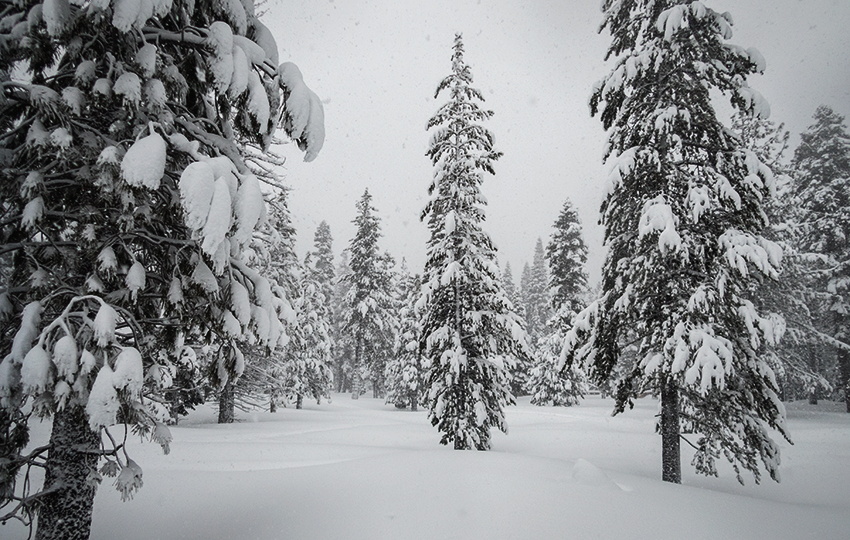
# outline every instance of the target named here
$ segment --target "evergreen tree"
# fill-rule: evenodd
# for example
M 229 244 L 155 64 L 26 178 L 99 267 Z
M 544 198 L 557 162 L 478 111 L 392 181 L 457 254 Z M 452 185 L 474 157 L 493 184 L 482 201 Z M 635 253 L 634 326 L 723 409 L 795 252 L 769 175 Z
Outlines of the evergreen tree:
M 502 284 L 506 294 L 515 309 L 520 309 L 520 302 L 519 293 L 515 284 L 510 263 L 511 262 L 506 262 L 504 271 L 502 274 Z
M 387 387 L 386 402 L 394 404 L 398 408 L 410 408 L 415 411 L 423 393 L 425 383 L 421 342 L 421 328 L 422 318 L 416 307 L 422 281 L 419 275 L 411 276 L 403 262 L 401 276 L 399 282 L 399 326 L 394 349 L 394 357 L 387 363 L 385 376 Z
M 542 239 L 538 238 L 536 244 L 530 272 L 529 293 L 529 302 L 534 314 L 533 318 L 534 326 L 527 320 L 527 330 L 533 341 L 545 335 L 545 326 L 551 315 L 549 288 L 549 279 L 544 249 Z
M 578 313 L 583 307 L 581 297 L 587 290 L 587 276 L 585 269 L 587 258 L 587 248 L 583 240 L 580 222 L 577 213 L 568 199 L 564 205 L 554 225 L 554 231 L 546 248 L 546 256 L 549 265 L 550 277 L 549 285 L 553 293 L 551 300 L 551 306 L 557 312 L 563 308 Z
M 547 321 L 545 334 L 539 341 L 535 351 L 536 363 L 530 371 L 527 389 L 532 396 L 531 403 L 537 405 L 572 406 L 586 393 L 586 378 L 579 365 L 573 365 L 564 370 L 559 369 L 561 349 L 566 333 L 571 327 L 577 312 L 583 308 L 582 295 L 586 292 L 587 278 L 584 268 L 587 257 L 587 249 L 583 240 L 577 214 L 568 199 L 554 225 L 555 229 L 546 248 L 546 252 L 550 273 L 549 289 L 553 291 L 550 304 L 555 313 Z
M 446 90 L 451 96 L 428 122 L 428 129 L 434 129 L 427 154 L 436 170 L 428 191 L 430 196 L 422 215 L 430 231 L 422 295 L 418 303 L 424 314 L 422 333 L 424 354 L 429 367 L 427 374 L 429 419 L 442 433 L 441 444 L 452 444 L 455 449 L 490 449 L 490 428 L 506 429 L 504 408 L 515 401 L 510 392 L 508 370 L 517 357 L 526 357 L 526 338 L 520 317 L 514 313 L 500 280 L 494 244 L 482 228 L 484 199 L 480 190 L 484 171 L 493 174 L 493 164 L 502 154 L 493 149 L 493 135 L 479 124 L 493 115 L 492 111 L 482 110 L 477 102 L 484 99 L 479 91 L 471 87 L 472 74 L 463 57 L 464 50 L 461 35 L 457 34 L 454 42 L 451 73 L 437 87 L 435 98 Z
M 522 272 L 520 278 L 519 298 L 520 298 L 521 307 L 519 311 L 526 324 L 527 328 L 536 321 L 528 322 L 535 316 L 531 304 L 531 288 L 532 277 L 530 264 L 524 263 Z
M 271 293 L 280 299 L 278 303 L 279 318 L 284 324 L 284 330 L 289 341 L 297 325 L 296 312 L 292 304 L 300 295 L 299 283 L 302 273 L 301 265 L 295 252 L 295 231 L 288 206 L 288 189 L 279 189 L 269 199 L 267 222 L 255 235 L 252 245 L 252 255 L 249 260 L 269 282 Z M 219 423 L 230 423 L 235 421 L 235 407 L 248 411 L 258 407 L 260 402 L 267 399 L 270 411 L 275 412 L 278 403 L 285 393 L 284 378 L 286 359 L 286 346 L 270 353 L 257 346 L 250 334 L 246 334 L 239 345 L 247 359 L 243 373 L 237 381 L 227 380 L 223 385 L 215 384 L 218 390 Z M 217 372 L 211 370 L 208 377 L 216 382 Z
M 265 147 L 271 139 L 280 105 L 285 130 L 313 160 L 323 141 L 321 102 L 304 84 L 297 67 L 287 62 L 276 69 L 278 51 L 270 32 L 253 14 L 253 2 L 142 2 L 69 4 L 66 0 L 4 3 L 0 21 L 4 33 L 0 53 L 0 209 L 4 283 L 0 284 L 0 438 L 0 507 L 8 510 L 0 520 L 19 518 L 30 524 L 38 513 L 36 539 L 86 539 L 89 535 L 95 489 L 104 474 L 111 477 L 124 500 L 142 486 L 142 471 L 108 427 L 121 424 L 169 449 L 165 390 L 198 359 L 194 346 L 207 345 L 214 363 L 215 382 L 222 385 L 238 377 L 245 361 L 238 343 L 250 335 L 256 344 L 271 350 L 282 344 L 281 298 L 272 293 L 269 281 L 246 263 L 245 251 L 265 208 L 258 181 L 241 156 L 249 142 Z M 50 442 L 35 441 L 24 455 L 30 419 L 53 417 Z M 30 484 L 32 466 L 44 467 L 44 485 L 39 491 Z
M 345 301 L 349 288 L 346 277 L 352 272 L 348 263 L 348 251 L 344 250 L 341 254 L 340 261 L 336 269 L 336 278 L 331 306 L 335 347 L 333 353 L 333 366 L 336 391 L 341 393 L 351 391 L 353 378 L 353 351 L 350 341 L 343 337 L 343 327 L 345 312 Z
M 755 152 L 761 161 L 770 167 L 777 179 L 777 196 L 765 202 L 765 210 L 770 220 L 770 228 L 765 231 L 765 236 L 779 244 L 783 251 L 782 280 L 763 280 L 754 294 L 759 300 L 758 308 L 779 312 L 785 320 L 786 328 L 781 343 L 773 350 L 764 350 L 765 354 L 776 374 L 782 397 L 787 400 L 802 394 L 815 398 L 819 392 L 831 387 L 819 368 L 821 353 L 832 338 L 816 328 L 817 306 L 822 304 L 826 294 L 816 290 L 810 277 L 808 255 L 800 252 L 797 239 L 801 231 L 798 206 L 793 195 L 792 171 L 783 158 L 788 146 L 789 133 L 782 124 L 777 125 L 769 120 L 739 112 L 732 119 L 732 130 L 739 136 L 744 147 Z
M 314 235 L 314 249 L 311 253 L 310 259 L 313 263 L 308 266 L 313 275 L 313 279 L 319 283 L 322 289 L 322 293 L 330 303 L 334 295 L 334 284 L 336 277 L 336 272 L 334 266 L 334 257 L 332 248 L 333 240 L 329 226 L 326 221 L 322 221 L 318 226 Z
M 351 272 L 341 277 L 348 288 L 344 302 L 343 327 L 343 339 L 347 341 L 353 352 L 353 371 L 352 398 L 357 400 L 364 389 L 363 378 L 371 379 L 375 398 L 380 395 L 385 363 L 391 353 L 395 337 L 394 301 L 392 297 L 392 278 L 390 270 L 393 264 L 392 257 L 378 252 L 378 241 L 381 236 L 380 221 L 372 204 L 372 197 L 367 188 L 356 205 L 358 213 L 354 221 L 357 231 L 349 246 Z
M 773 371 L 759 352 L 761 345 L 774 345 L 782 331 L 777 317 L 760 315 L 751 297 L 757 279 L 776 279 L 782 250 L 762 235 L 767 223 L 763 202 L 772 195 L 774 180 L 771 170 L 718 121 L 709 96 L 712 90 L 729 96 L 734 107 L 765 116 L 768 108 L 761 96 L 746 85 L 746 76 L 763 69 L 764 59 L 756 52 L 725 44 L 731 36 L 730 16 L 713 11 L 700 2 L 665 0 L 604 0 L 604 23 L 614 38 L 607 56 L 616 58 L 614 70 L 595 87 L 590 103 L 592 115 L 598 113 L 610 133 L 607 154 L 612 165 L 607 194 L 601 209 L 609 253 L 603 269 L 602 296 L 580 313 L 565 342 L 566 362 L 582 362 L 595 383 L 607 381 L 627 344 L 633 343 L 637 354 L 635 364 L 617 380 L 615 412 L 622 412 L 641 391 L 650 390 L 661 395 L 662 479 L 681 483 L 680 442 L 683 431 L 697 434 L 693 464 L 699 473 L 717 475 L 715 459 L 722 454 L 731 462 L 741 482 L 740 468 L 750 470 L 758 483 L 762 464 L 772 478 L 778 480 L 779 448 L 768 432 L 769 426 L 788 438 Z
M 290 333 L 290 341 L 287 345 L 281 377 L 284 393 L 290 400 L 295 402 L 297 410 L 301 408 L 305 395 L 321 403 L 321 397 L 329 398 L 333 380 L 331 365 L 331 342 L 328 304 L 320 283 L 315 278 L 317 274 L 310 272 L 304 272 L 301 277 L 293 306 L 296 314 L 294 327 Z M 312 264 L 309 253 L 305 265 L 308 269 Z
M 815 123 L 804 132 L 793 159 L 794 181 L 792 189 L 793 203 L 798 212 L 797 235 L 797 247 L 809 263 L 807 270 L 812 286 L 819 294 L 818 301 L 811 306 L 819 319 L 818 329 L 828 336 L 838 363 L 838 386 L 843 390 L 848 412 L 850 412 L 850 337 L 846 329 L 850 323 L 850 303 L 848 299 L 850 279 L 850 168 L 850 138 L 842 116 L 826 106 L 819 106 L 814 115 Z M 820 361 L 820 351 L 814 350 L 815 361 Z

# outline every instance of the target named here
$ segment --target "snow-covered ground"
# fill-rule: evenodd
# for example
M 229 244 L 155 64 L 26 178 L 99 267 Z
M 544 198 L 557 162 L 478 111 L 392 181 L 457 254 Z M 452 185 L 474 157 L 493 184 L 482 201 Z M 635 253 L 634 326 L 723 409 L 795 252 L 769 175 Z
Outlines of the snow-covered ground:
M 789 404 L 789 422 L 795 444 L 782 443 L 782 481 L 779 485 L 767 478 L 755 486 L 750 475 L 742 488 L 726 466 L 719 479 L 695 476 L 685 454 L 682 487 L 660 482 L 660 439 L 653 431 L 656 401 L 641 399 L 633 411 L 611 418 L 612 401 L 592 396 L 573 408 L 542 408 L 529 405 L 527 399 L 508 410 L 509 435 L 495 434 L 492 452 L 457 452 L 439 445 L 437 431 L 428 424 L 425 412 L 399 411 L 372 398 L 354 401 L 340 394 L 329 404 L 306 404 L 306 409 L 240 414 L 238 424 L 216 425 L 212 409 L 198 410 L 173 429 L 172 453 L 164 457 L 156 444 L 132 444 L 132 456 L 144 468 L 144 486 L 132 501 L 123 504 L 107 478 L 97 494 L 92 535 L 93 540 L 218 539 L 338 539 L 342 540 L 421 539 L 679 539 L 847 539 L 850 535 L 850 416 L 828 401 L 816 407 Z M 17 525 L 0 528 L 1 537 L 14 539 Z

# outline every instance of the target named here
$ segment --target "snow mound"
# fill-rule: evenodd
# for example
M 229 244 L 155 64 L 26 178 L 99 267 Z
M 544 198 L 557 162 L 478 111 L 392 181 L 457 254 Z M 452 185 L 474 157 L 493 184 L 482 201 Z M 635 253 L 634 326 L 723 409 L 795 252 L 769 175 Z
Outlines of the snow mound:
M 613 489 L 620 490 L 621 488 L 610 479 L 606 473 L 593 464 L 580 457 L 576 462 L 573 469 L 572 477 L 575 482 L 583 485 L 600 487 L 608 489 Z

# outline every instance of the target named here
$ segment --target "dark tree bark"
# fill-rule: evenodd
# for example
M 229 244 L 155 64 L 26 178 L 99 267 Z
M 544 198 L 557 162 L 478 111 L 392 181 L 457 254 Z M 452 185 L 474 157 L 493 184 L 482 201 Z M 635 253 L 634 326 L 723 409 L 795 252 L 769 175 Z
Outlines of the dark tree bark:
M 850 413 L 850 352 L 839 348 L 837 352 L 837 357 L 839 369 L 840 382 L 844 393 L 844 397 L 846 408 L 846 412 Z
M 219 398 L 219 410 L 218 423 L 232 423 L 235 417 L 234 410 L 235 400 L 234 391 L 232 383 L 229 380 L 222 389 Z
M 662 467 L 662 481 L 681 484 L 680 432 L 678 388 L 673 380 L 667 379 L 662 384 L 661 399 Z
M 49 447 L 44 484 L 44 488 L 47 493 L 40 501 L 36 530 L 36 540 L 84 540 L 89 539 L 96 484 L 88 480 L 90 473 L 96 469 L 99 457 L 100 440 L 98 434 L 90 429 L 84 406 L 76 405 L 67 407 L 55 413 Z

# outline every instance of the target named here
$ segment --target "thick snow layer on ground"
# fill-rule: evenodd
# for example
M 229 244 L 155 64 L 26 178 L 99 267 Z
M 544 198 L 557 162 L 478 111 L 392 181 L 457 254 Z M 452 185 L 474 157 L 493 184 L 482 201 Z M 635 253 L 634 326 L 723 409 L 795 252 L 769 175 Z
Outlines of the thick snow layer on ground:
M 131 456 L 144 470 L 144 486 L 132 501 L 123 503 L 107 478 L 96 498 L 92 539 L 136 539 L 474 539 L 649 538 L 658 539 L 846 539 L 850 528 L 850 417 L 828 401 L 816 407 L 789 404 L 789 425 L 796 445 L 782 444 L 782 484 L 766 480 L 757 487 L 749 477 L 746 486 L 739 486 L 727 466 L 718 479 L 695 476 L 684 444 L 683 486 L 660 482 L 660 438 L 652 431 L 658 403 L 650 399 L 639 400 L 635 410 L 611 418 L 612 401 L 594 396 L 571 408 L 533 407 L 526 397 L 506 412 L 511 434 L 495 433 L 492 452 L 456 451 L 438 445 L 439 434 L 427 422 L 426 413 L 397 410 L 379 400 L 336 395 L 331 404 L 305 404 L 305 409 L 238 414 L 239 423 L 216 426 L 214 411 L 204 407 L 173 428 L 172 454 L 163 456 L 158 445 L 131 443 Z

